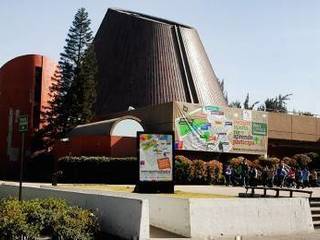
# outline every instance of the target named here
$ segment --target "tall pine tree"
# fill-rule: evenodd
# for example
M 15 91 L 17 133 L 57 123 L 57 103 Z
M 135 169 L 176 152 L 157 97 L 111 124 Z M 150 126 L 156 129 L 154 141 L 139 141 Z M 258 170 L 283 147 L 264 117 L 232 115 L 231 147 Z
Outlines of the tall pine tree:
M 68 33 L 64 50 L 60 55 L 59 68 L 51 87 L 51 99 L 45 113 L 43 114 L 46 124 L 43 130 L 46 141 L 48 146 L 52 145 L 53 141 L 64 136 L 72 128 L 79 124 L 89 122 L 93 115 L 93 109 L 96 98 L 96 82 L 95 78 L 97 70 L 97 65 L 93 46 L 92 45 L 92 31 L 90 27 L 91 22 L 85 9 L 81 7 L 77 12 Z

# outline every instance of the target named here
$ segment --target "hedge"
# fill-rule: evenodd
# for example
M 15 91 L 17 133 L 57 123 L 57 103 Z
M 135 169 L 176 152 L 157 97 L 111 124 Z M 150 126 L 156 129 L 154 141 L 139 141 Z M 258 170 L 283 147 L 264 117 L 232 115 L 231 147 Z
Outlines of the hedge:
M 94 157 L 80 156 L 82 157 L 66 156 L 58 160 L 58 170 L 62 171 L 62 177 L 59 181 L 66 182 L 104 183 L 127 184 L 135 184 L 138 179 L 138 171 L 139 173 L 137 158 L 126 158 Z M 177 155 L 175 158 L 175 184 L 220 184 L 224 182 L 223 171 L 223 165 L 220 161 L 212 160 L 204 161 L 200 159 L 191 160 L 181 155 Z M 315 159 L 318 159 L 319 155 L 314 153 L 308 153 L 304 154 L 296 154 L 290 158 L 286 157 L 282 159 L 288 166 L 297 167 L 311 166 L 320 161 L 311 161 Z M 267 165 L 271 167 L 275 167 L 280 163 L 280 159 L 274 157 L 266 159 L 262 157 L 252 160 L 246 159 L 249 166 L 256 167 L 260 172 Z M 244 161 L 244 157 L 239 156 L 228 161 L 231 166 L 236 168 Z
M 176 184 L 219 184 L 224 182 L 223 173 L 223 164 L 216 160 L 205 161 L 201 160 L 191 160 L 181 155 L 177 155 L 175 163 L 176 168 L 175 171 L 175 176 Z
M 0 239 L 35 239 L 42 236 L 49 236 L 53 239 L 74 240 L 72 239 L 83 240 L 88 240 L 95 239 L 95 235 L 99 229 L 96 216 L 91 211 L 68 205 L 64 200 L 50 198 L 48 199 L 37 199 L 26 201 L 19 201 L 15 199 L 2 199 L 0 202 Z
M 133 184 L 137 182 L 138 176 L 138 166 L 137 159 L 132 157 L 128 158 L 114 158 L 99 156 L 93 157 L 81 156 L 79 157 L 69 156 L 58 159 L 58 170 L 62 171 L 62 176 L 59 181 L 66 182 L 73 182 L 96 183 L 105 183 L 128 184 Z
M 121 158 L 99 157 L 92 157 L 80 156 L 82 157 L 67 156 L 58 160 L 59 170 L 63 172 L 60 181 L 65 182 L 105 183 L 126 184 L 135 184 L 138 179 L 138 164 L 136 158 Z M 221 162 L 214 160 L 209 161 L 195 160 L 192 161 L 182 156 L 176 156 L 175 163 L 176 167 L 175 172 L 175 182 L 178 184 L 212 184 L 221 183 L 223 180 L 222 171 L 223 173 L 223 166 Z

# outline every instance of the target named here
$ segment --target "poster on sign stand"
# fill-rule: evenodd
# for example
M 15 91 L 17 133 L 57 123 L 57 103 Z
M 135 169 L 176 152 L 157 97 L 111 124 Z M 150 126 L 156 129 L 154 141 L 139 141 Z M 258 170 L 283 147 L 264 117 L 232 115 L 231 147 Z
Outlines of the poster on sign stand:
M 137 132 L 137 156 L 139 167 L 139 178 L 136 187 L 135 191 L 142 193 L 174 193 L 174 132 L 163 132 L 159 133 L 151 132 Z

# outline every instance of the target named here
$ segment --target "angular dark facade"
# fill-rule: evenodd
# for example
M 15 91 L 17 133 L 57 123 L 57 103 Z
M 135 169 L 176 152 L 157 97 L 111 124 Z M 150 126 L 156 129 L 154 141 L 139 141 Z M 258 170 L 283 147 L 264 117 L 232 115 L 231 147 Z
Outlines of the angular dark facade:
M 206 105 L 218 105 L 225 106 L 226 102 L 212 67 L 196 30 L 191 27 L 170 21 L 133 12 L 109 8 L 95 37 L 94 42 L 98 64 L 98 92 L 96 113 L 101 116 L 107 114 L 127 110 L 129 106 L 138 107 L 176 101 L 195 103 Z

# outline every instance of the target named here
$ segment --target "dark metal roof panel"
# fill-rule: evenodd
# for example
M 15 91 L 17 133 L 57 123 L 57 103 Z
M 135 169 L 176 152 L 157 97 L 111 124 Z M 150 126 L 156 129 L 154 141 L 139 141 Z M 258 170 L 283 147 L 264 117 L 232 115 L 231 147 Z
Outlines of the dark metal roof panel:
M 199 94 L 206 94 L 206 91 L 201 90 L 199 87 L 194 91 L 190 90 L 190 82 L 194 85 L 199 85 L 208 80 L 202 78 L 206 77 L 211 81 L 217 79 L 209 75 L 214 74 L 212 70 L 206 74 L 199 75 L 200 71 L 195 71 L 196 67 L 191 66 L 193 76 L 189 77 L 186 71 L 186 66 L 190 63 L 194 65 L 192 59 L 193 55 L 182 52 L 183 46 L 186 40 L 189 45 L 198 44 L 189 41 L 200 41 L 200 39 L 184 36 L 185 41 L 181 41 L 176 31 L 177 27 L 189 30 L 191 35 L 196 34 L 195 29 L 172 22 L 139 14 L 128 14 L 128 11 L 109 9 L 96 35 L 94 42 L 98 64 L 98 90 L 96 108 L 97 115 L 102 115 L 127 110 L 129 106 L 139 107 L 175 101 L 194 102 L 194 95 L 201 99 L 206 99 L 209 97 L 198 97 Z M 194 80 L 199 81 L 198 79 L 202 79 L 199 84 L 193 83 Z M 205 87 L 216 86 L 213 84 L 205 84 Z M 198 47 L 194 50 L 205 50 Z M 222 100 L 218 102 L 224 105 Z M 187 31 L 184 35 L 189 35 Z M 202 59 L 207 59 L 207 55 Z M 213 96 L 219 96 L 218 93 Z M 160 21 L 153 21 L 156 19 Z

